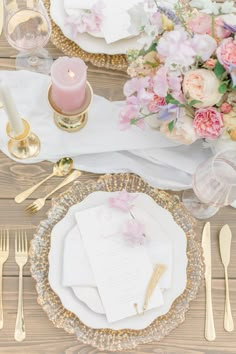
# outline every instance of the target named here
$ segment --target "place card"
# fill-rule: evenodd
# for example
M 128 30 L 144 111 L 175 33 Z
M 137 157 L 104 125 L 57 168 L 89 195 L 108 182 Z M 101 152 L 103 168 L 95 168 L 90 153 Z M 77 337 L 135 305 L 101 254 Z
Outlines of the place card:
M 153 273 L 153 267 L 146 251 L 145 246 L 141 245 L 130 246 L 125 240 L 122 231 L 125 222 L 131 219 L 131 214 L 123 212 L 117 209 L 111 209 L 105 204 L 100 206 L 84 210 L 76 213 L 76 217 L 78 225 L 84 245 L 95 279 L 102 302 L 109 322 L 114 322 L 137 314 L 136 310 L 142 312 L 146 290 L 150 279 Z M 163 298 L 159 287 L 157 286 L 150 300 L 148 308 L 149 309 L 163 305 Z

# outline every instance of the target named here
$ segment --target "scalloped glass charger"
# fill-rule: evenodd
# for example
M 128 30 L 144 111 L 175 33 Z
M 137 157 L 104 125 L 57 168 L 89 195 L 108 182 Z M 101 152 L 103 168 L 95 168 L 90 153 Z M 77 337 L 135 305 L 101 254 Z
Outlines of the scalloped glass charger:
M 160 340 L 183 322 L 190 303 L 196 296 L 204 274 L 204 270 L 201 245 L 195 236 L 195 220 L 190 216 L 177 197 L 151 187 L 139 177 L 132 174 L 118 174 L 101 176 L 97 181 L 89 181 L 85 183 L 77 182 L 67 191 L 53 200 L 51 208 L 48 213 L 48 218 L 41 222 L 32 240 L 30 254 L 32 275 L 36 282 L 36 287 L 38 294 L 38 301 L 50 319 L 56 327 L 64 328 L 69 333 L 74 333 L 81 342 L 94 346 L 100 350 L 116 351 L 132 349 L 140 344 Z M 173 236 L 179 237 L 182 232 L 186 237 L 187 249 L 187 267 L 185 273 L 187 277 L 184 281 L 184 288 L 180 283 L 179 292 L 169 300 L 162 312 L 158 309 L 147 311 L 151 313 L 145 320 L 145 316 L 139 316 L 138 321 L 133 321 L 137 316 L 123 322 L 110 325 L 105 321 L 105 316 L 94 312 L 81 301 L 76 314 L 69 310 L 60 292 L 60 298 L 53 290 L 49 281 L 49 259 L 52 231 L 56 225 L 56 230 L 61 223 L 67 223 L 74 209 L 78 208 L 80 202 L 85 201 L 87 197 L 98 191 L 111 192 L 123 190 L 134 193 L 143 193 L 152 198 L 159 207 L 163 208 L 163 214 L 170 213 L 173 219 L 173 223 L 177 224 L 180 232 Z M 90 320 L 81 312 L 90 310 Z M 72 297 L 76 300 L 78 306 L 79 300 L 70 288 Z M 174 264 L 179 260 L 174 255 Z M 70 222 L 68 232 L 73 226 Z M 172 244 L 177 248 L 177 243 Z

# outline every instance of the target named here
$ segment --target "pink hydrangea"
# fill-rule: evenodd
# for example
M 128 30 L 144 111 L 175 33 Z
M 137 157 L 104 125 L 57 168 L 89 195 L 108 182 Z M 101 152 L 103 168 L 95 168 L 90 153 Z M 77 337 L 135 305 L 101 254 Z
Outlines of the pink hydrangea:
M 210 107 L 206 108 L 201 108 L 197 110 L 196 109 L 195 116 L 193 122 L 193 126 L 195 130 L 199 137 L 204 138 L 211 139 L 211 140 L 215 139 L 221 135 L 223 126 L 223 115 L 222 113 L 217 111 L 217 109 L 213 107 Z

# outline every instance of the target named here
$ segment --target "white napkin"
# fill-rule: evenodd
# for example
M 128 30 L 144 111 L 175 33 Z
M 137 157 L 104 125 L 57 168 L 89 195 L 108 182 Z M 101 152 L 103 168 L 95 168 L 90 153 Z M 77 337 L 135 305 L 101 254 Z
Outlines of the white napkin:
M 100 206 L 84 210 L 76 213 L 76 217 L 77 221 L 84 245 L 96 282 L 101 299 L 109 322 L 115 322 L 127 317 L 134 316 L 136 313 L 135 303 L 141 312 L 144 301 L 146 290 L 153 271 L 153 268 L 144 245 L 130 246 L 125 240 L 122 234 L 122 230 L 125 224 L 128 220 L 132 220 L 130 213 L 125 213 L 120 210 L 115 208 L 111 208 L 106 204 Z M 148 305 L 148 309 L 158 307 L 163 304 L 163 298 L 158 285 L 157 285 Z M 135 211 L 132 211 L 136 217 Z
M 19 112 L 30 122 L 32 130 L 39 136 L 41 143 L 41 151 L 37 157 L 26 160 L 15 160 L 20 163 L 34 163 L 44 160 L 54 161 L 65 156 L 73 157 L 75 167 L 89 172 L 102 173 L 135 172 L 156 188 L 179 190 L 190 188 L 192 183 L 192 174 L 200 162 L 208 158 L 211 153 L 209 149 L 204 149 L 200 141 L 190 146 L 179 145 L 167 139 L 160 133 L 148 127 L 143 131 L 135 126 L 124 132 L 120 130 L 118 125 L 119 117 L 119 112 L 124 102 L 111 102 L 100 96 L 95 96 L 93 104 L 89 112 L 89 118 L 87 126 L 79 132 L 70 134 L 59 129 L 54 125 L 53 115 L 47 100 L 47 93 L 50 77 L 40 74 L 27 71 L 0 71 L 0 77 L 9 85 Z M 7 118 L 4 110 L 0 110 L 0 149 L 7 155 L 12 158 L 7 149 L 8 138 L 6 134 L 6 128 Z M 32 81 L 34 85 L 32 90 Z
M 105 40 L 108 44 L 116 42 L 116 41 L 130 37 L 132 35 L 138 35 L 141 29 L 130 25 L 132 20 L 128 11 L 130 9 L 135 5 L 141 2 L 143 0 L 102 0 L 104 7 L 102 10 L 103 15 L 103 19 L 101 25 L 101 33 Z M 92 0 L 88 1 L 80 0 L 79 1 L 73 0 L 64 0 L 64 4 L 65 10 L 69 15 L 75 15 L 82 9 L 91 9 L 99 0 Z

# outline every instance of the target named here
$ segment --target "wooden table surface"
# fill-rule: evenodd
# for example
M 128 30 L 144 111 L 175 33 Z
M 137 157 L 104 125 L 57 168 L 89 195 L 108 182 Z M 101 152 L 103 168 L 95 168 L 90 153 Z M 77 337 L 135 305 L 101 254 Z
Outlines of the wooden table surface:
M 29 216 L 24 213 L 25 201 L 23 205 L 17 205 L 14 201 L 15 195 L 38 182 L 49 174 L 52 169 L 52 163 L 44 162 L 32 165 L 26 165 L 14 162 L 0 152 L 0 227 L 9 227 L 11 231 L 10 248 L 10 256 L 4 267 L 4 286 L 3 293 L 4 315 L 4 327 L 0 332 L 0 353 L 36 354 L 40 353 L 95 354 L 99 351 L 77 341 L 74 335 L 67 334 L 64 330 L 56 329 L 48 319 L 41 307 L 37 303 L 37 295 L 35 289 L 35 282 L 30 276 L 29 263 L 24 270 L 24 308 L 27 337 L 23 343 L 15 343 L 14 338 L 14 331 L 17 307 L 18 285 L 18 269 L 14 260 L 14 238 L 13 229 L 20 226 L 29 227 L 28 234 L 29 238 L 33 237 L 34 228 L 46 216 L 46 212 L 50 206 L 50 201 L 47 201 L 46 206 L 34 216 Z M 130 354 L 159 353 L 170 354 L 174 353 L 189 354 L 215 353 L 219 354 L 228 353 L 236 354 L 236 330 L 231 333 L 224 332 L 223 326 L 225 289 L 223 268 L 220 257 L 218 237 L 221 226 L 228 222 L 232 230 L 233 235 L 232 242 L 231 261 L 228 272 L 230 278 L 229 282 L 231 293 L 231 303 L 234 320 L 236 321 L 236 210 L 227 206 L 211 219 L 212 230 L 213 282 L 212 280 L 213 305 L 216 333 L 216 340 L 208 343 L 204 338 L 205 296 L 205 289 L 203 284 L 196 299 L 192 301 L 184 323 L 174 330 L 170 335 L 160 342 L 139 346 L 136 350 L 125 352 Z M 122 87 L 127 77 L 125 73 L 96 68 L 89 65 L 88 77 L 96 93 L 112 100 L 123 99 Z M 15 50 L 8 45 L 2 35 L 0 39 L 0 69 L 14 69 L 14 62 Z M 38 190 L 32 198 L 42 196 L 58 184 L 59 180 L 56 176 Z M 63 54 L 49 42 L 48 48 L 51 54 L 55 58 Z M 201 237 L 203 222 L 198 222 L 199 238 Z M 81 178 L 85 180 L 89 177 L 96 178 L 96 175 L 84 174 Z

